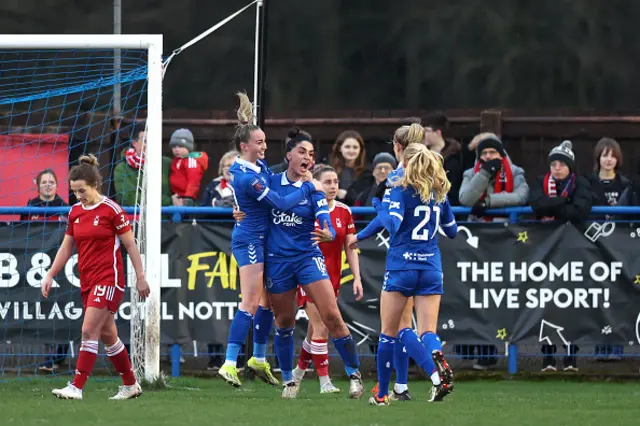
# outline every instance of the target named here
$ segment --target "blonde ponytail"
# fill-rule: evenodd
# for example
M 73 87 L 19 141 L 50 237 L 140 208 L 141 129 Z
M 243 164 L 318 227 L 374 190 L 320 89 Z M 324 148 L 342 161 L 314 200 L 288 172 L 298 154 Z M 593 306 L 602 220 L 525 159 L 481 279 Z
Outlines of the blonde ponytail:
M 403 176 L 393 184 L 404 188 L 413 187 L 420 196 L 421 200 L 426 203 L 432 200 L 439 204 L 444 202 L 451 186 L 443 166 L 443 159 L 441 155 L 430 150 L 423 143 L 412 143 L 405 148 L 404 155 L 404 160 L 406 163 Z

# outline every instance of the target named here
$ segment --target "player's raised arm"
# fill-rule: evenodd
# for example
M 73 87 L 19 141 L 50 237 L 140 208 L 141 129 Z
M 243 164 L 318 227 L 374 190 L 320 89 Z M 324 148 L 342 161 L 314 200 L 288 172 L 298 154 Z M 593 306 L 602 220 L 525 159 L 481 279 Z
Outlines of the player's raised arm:
M 312 192 L 317 190 L 314 184 L 310 182 L 303 183 L 300 190 L 283 197 L 275 192 L 270 190 L 268 184 L 257 175 L 245 174 L 240 180 L 239 184 L 246 188 L 246 193 L 253 197 L 259 202 L 266 203 L 272 207 L 282 211 L 288 211 L 304 199 L 310 197 Z
M 312 204 L 314 209 L 314 213 L 317 221 L 320 225 L 320 229 L 316 229 L 312 233 L 315 237 L 313 238 L 316 243 L 333 241 L 335 239 L 336 233 L 332 225 L 328 204 L 327 200 L 323 192 L 316 191 L 312 195 Z
M 457 235 L 457 231 L 458 227 L 449 202 L 448 197 L 443 204 L 442 202 L 442 214 L 441 223 L 440 227 L 447 236 L 452 239 Z
M 363 241 L 380 232 L 385 229 L 385 228 L 378 216 L 376 215 L 366 226 L 366 227 L 356 234 L 356 240 L 351 242 L 352 245 L 359 241 Z M 380 207 L 381 208 L 387 209 L 389 205 L 391 188 L 386 188 L 378 194 L 382 196 L 382 203 Z M 380 186 L 387 184 L 385 183 L 381 183 Z
M 404 203 L 404 191 L 402 187 L 394 187 L 391 192 L 389 207 L 387 211 L 382 205 L 378 207 L 379 211 L 378 216 L 386 229 L 387 229 L 392 236 L 397 232 L 404 218 L 404 212 L 405 208 Z
M 43 297 L 47 298 L 49 294 L 54 278 L 62 269 L 73 254 L 73 249 L 75 241 L 73 236 L 69 234 L 69 229 L 67 232 L 57 252 L 54 262 L 42 281 L 41 286 L 41 290 Z M 73 228 L 73 223 L 70 222 L 68 226 Z

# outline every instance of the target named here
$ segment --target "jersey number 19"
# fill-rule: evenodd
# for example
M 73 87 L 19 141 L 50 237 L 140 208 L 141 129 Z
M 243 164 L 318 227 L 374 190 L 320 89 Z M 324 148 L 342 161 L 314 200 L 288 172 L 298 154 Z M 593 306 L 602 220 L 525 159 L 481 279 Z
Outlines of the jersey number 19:
M 434 238 L 438 230 L 440 218 L 441 208 L 438 206 L 428 207 L 430 206 L 421 205 L 414 208 L 414 217 L 422 217 L 422 219 L 412 231 L 412 240 L 427 241 Z M 430 220 L 432 211 L 435 215 L 435 224 L 433 234 L 429 237 L 429 232 L 426 227 Z

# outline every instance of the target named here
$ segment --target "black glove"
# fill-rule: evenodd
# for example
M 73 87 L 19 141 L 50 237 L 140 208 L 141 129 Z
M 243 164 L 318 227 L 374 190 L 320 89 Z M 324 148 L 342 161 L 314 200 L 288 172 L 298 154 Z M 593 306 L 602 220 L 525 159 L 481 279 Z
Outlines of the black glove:
M 386 188 L 387 190 L 386 180 L 385 180 L 379 184 L 378 185 L 374 196 L 380 199 L 380 200 L 383 199 Z
M 496 176 L 499 171 L 501 170 L 502 166 L 502 160 L 500 159 L 493 159 L 495 160 L 490 160 L 483 163 L 482 165 L 482 169 L 486 170 L 491 176 Z
M 474 216 L 478 217 L 482 217 L 487 209 L 487 206 L 484 201 L 479 201 L 473 206 L 471 212 Z

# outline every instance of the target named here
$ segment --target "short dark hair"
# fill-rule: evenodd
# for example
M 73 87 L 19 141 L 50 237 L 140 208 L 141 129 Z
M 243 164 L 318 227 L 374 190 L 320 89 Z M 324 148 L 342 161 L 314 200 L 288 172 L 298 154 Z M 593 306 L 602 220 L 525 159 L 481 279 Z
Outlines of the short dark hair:
M 429 113 L 424 119 L 423 122 L 423 127 L 430 127 L 434 131 L 440 130 L 441 131 L 445 130 L 448 126 L 448 119 L 446 115 L 441 112 L 437 111 Z
M 600 139 L 596 145 L 594 152 L 594 166 L 593 171 L 597 174 L 600 170 L 600 156 L 607 151 L 611 151 L 612 155 L 617 161 L 616 165 L 615 170 L 617 170 L 622 166 L 623 162 L 623 155 L 619 144 L 616 140 L 609 138 L 604 137 Z
M 56 174 L 50 167 L 39 172 L 36 177 L 35 182 L 36 180 L 36 185 L 39 186 L 43 176 L 46 174 L 51 174 L 55 180 L 56 184 L 58 183 L 58 179 Z

